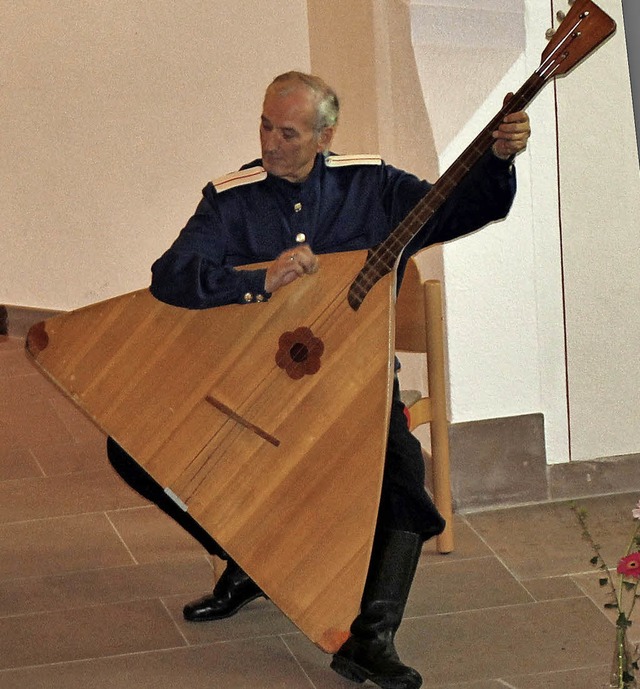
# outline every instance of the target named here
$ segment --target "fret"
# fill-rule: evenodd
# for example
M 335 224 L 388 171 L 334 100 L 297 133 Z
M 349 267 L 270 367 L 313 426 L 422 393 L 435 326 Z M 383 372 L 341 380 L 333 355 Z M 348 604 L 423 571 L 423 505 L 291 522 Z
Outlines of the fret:
M 385 240 L 371 250 L 363 267 L 356 277 L 349 290 L 348 301 L 353 309 L 357 310 L 369 291 L 381 277 L 394 270 L 401 254 L 408 244 L 450 197 L 464 178 L 487 152 L 494 142 L 492 134 L 507 115 L 525 109 L 551 78 L 565 74 L 592 52 L 615 31 L 616 23 L 591 0 L 576 0 L 556 31 L 547 34 L 552 40 L 542 53 L 540 65 L 466 148 L 462 153 Z

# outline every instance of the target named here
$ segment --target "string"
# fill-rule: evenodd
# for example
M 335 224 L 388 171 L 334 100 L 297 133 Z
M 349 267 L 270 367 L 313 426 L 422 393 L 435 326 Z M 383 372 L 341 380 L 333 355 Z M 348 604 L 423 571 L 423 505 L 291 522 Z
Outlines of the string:
M 409 242 L 449 197 L 452 192 L 494 141 L 491 135 L 506 115 L 523 109 L 545 83 L 536 71 L 521 88 L 501 109 L 459 157 L 439 179 L 385 240 L 371 251 L 364 266 L 352 284 L 349 293 L 349 303 L 356 310 L 372 287 L 382 276 L 394 269 L 397 259 Z
M 217 464 L 216 457 L 223 458 L 232 444 L 237 440 L 246 428 L 230 417 L 223 421 L 213 434 L 203 445 L 186 468 L 190 476 L 185 480 L 187 471 L 182 474 L 182 486 L 176 486 L 176 491 L 187 502 L 199 491 L 215 469 Z M 277 389 L 272 383 L 276 376 L 288 375 L 275 362 L 275 356 L 272 364 L 234 412 L 250 421 L 256 408 L 263 408 L 269 389 Z M 336 314 L 340 309 L 347 311 L 346 298 L 350 285 L 350 277 L 344 285 L 316 315 L 309 326 L 316 337 L 323 339 L 328 328 L 335 328 Z M 276 418 L 284 413 L 283 405 L 273 417 Z M 266 400 L 267 405 L 271 400 Z
M 547 82 L 560 68 L 568 56 L 568 46 L 582 35 L 578 28 L 590 15 L 589 11 L 579 12 L 576 5 L 573 9 L 575 16 L 568 15 L 565 19 L 575 19 L 573 26 L 566 28 L 549 51 L 545 51 L 540 65 L 519 90 L 500 110 L 414 208 L 385 240 L 371 251 L 365 264 L 351 286 L 348 299 L 352 309 L 357 310 L 371 288 L 382 276 L 393 270 L 400 255 L 410 241 L 445 202 L 455 188 L 485 153 L 493 142 L 492 134 L 508 114 L 524 109 Z M 583 54 L 578 53 L 577 58 L 569 61 L 569 65 L 574 64 L 596 47 L 612 31 L 609 25 L 606 32 L 595 41 L 585 46 Z

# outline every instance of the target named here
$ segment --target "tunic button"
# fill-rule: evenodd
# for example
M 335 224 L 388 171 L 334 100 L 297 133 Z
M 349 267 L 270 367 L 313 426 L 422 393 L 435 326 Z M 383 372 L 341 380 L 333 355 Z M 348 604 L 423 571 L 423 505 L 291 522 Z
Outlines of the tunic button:
M 249 303 L 253 301 L 253 294 L 249 292 L 245 293 L 243 298 L 245 303 Z
M 256 299 L 257 302 L 263 302 L 265 299 L 264 295 L 260 294 L 257 294 L 255 299 Z
M 301 211 L 302 209 L 302 204 L 300 203 L 296 203 L 294 206 L 294 211 L 297 213 Z
M 306 235 L 303 233 L 298 233 L 295 239 L 297 243 L 302 243 L 306 241 Z

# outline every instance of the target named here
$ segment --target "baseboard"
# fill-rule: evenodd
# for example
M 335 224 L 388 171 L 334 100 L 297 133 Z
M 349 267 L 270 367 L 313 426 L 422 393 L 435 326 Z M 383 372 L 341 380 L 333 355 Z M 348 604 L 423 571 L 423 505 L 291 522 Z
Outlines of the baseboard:
M 571 499 L 593 495 L 640 492 L 640 454 L 598 458 L 588 461 L 575 461 L 547 466 L 544 433 L 544 419 L 542 414 L 525 415 L 454 424 L 450 426 L 451 480 L 455 509 L 462 512 L 501 506 Z
M 25 338 L 31 326 L 41 321 L 61 313 L 60 311 L 47 309 L 41 309 L 29 307 L 8 305 L 4 306 L 0 304 L 0 335 L 7 335 L 11 337 L 21 338 Z
M 478 508 L 506 504 L 516 504 L 547 500 L 545 441 L 544 443 L 544 421 L 542 413 L 518 416 L 451 424 L 450 429 L 451 481 L 456 509 Z
M 550 499 L 556 500 L 569 499 L 594 495 L 602 495 L 633 492 L 640 493 L 640 454 L 630 454 L 611 457 L 603 457 L 592 460 L 573 461 L 566 463 L 551 465 L 547 467 L 547 479 Z

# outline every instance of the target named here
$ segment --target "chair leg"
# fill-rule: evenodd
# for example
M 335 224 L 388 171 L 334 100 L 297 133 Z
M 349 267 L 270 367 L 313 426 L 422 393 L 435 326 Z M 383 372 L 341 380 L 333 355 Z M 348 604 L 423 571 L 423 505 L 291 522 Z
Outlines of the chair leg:
M 450 476 L 449 443 L 446 392 L 442 287 L 439 281 L 429 280 L 424 283 L 425 305 L 425 317 L 429 327 L 427 331 L 427 352 L 429 396 L 431 400 L 431 419 L 430 423 L 432 458 L 432 472 L 434 499 L 436 506 L 447 523 L 445 530 L 437 537 L 437 550 L 442 553 L 450 553 L 453 549 L 453 515 Z
M 432 456 L 431 467 L 434 502 L 438 510 L 447 523 L 444 531 L 436 539 L 436 545 L 438 552 L 445 554 L 454 551 L 454 538 L 453 515 L 452 496 L 450 482 L 450 474 L 448 444 L 443 448 L 434 449 Z M 439 444 L 434 438 L 432 429 L 432 446 Z

